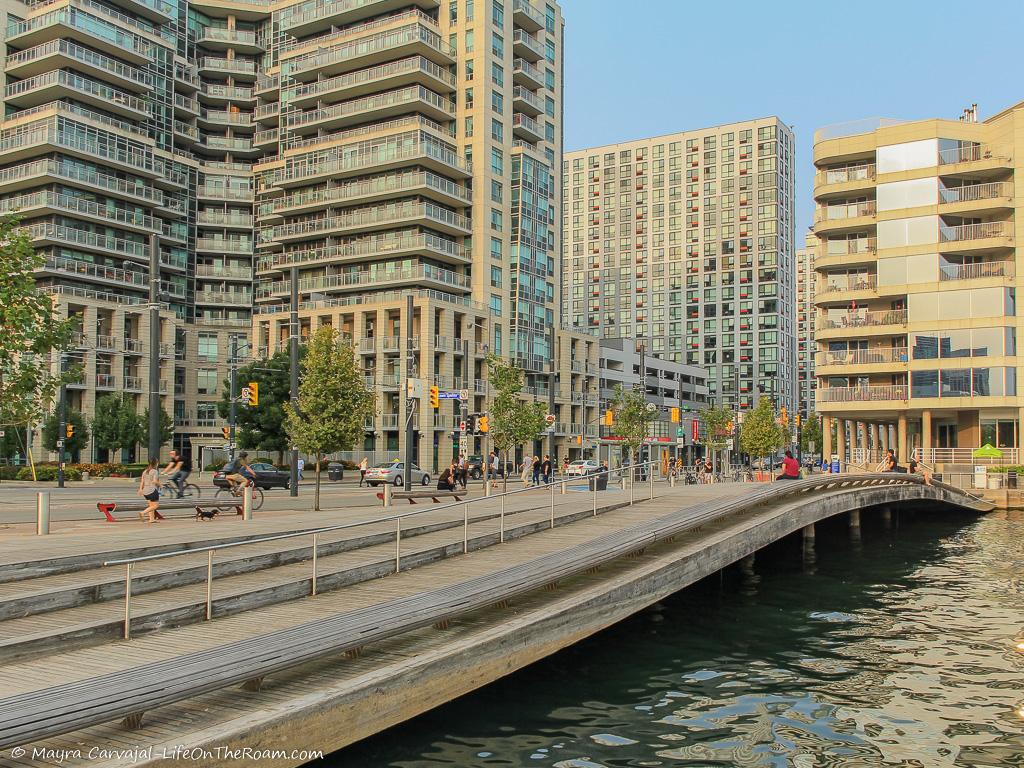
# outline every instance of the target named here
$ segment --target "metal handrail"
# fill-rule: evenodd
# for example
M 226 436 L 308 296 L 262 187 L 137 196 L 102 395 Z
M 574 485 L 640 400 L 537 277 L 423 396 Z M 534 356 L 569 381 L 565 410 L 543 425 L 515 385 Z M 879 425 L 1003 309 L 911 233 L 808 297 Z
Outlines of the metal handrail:
M 395 522 L 395 559 L 396 573 L 401 571 L 401 542 L 402 520 L 414 516 L 462 507 L 464 511 L 463 553 L 468 553 L 469 506 L 477 502 L 497 499 L 501 502 L 499 516 L 499 543 L 504 543 L 505 497 L 538 491 L 545 487 L 549 489 L 550 503 L 549 528 L 554 528 L 554 488 L 604 474 L 620 473 L 625 480 L 625 469 L 629 475 L 630 506 L 634 503 L 634 484 L 632 475 L 636 469 L 648 467 L 647 473 L 650 489 L 649 499 L 654 499 L 654 465 L 661 466 L 661 460 L 625 465 L 616 469 L 606 469 L 586 475 L 552 481 L 543 486 L 529 487 L 436 506 L 375 519 L 320 527 L 202 547 L 192 548 L 103 562 L 103 566 L 126 565 L 124 639 L 130 639 L 132 566 L 136 563 L 154 561 L 189 554 L 208 552 L 206 617 L 209 621 L 212 616 L 213 575 L 212 562 L 213 554 L 219 550 L 312 535 L 313 543 L 311 595 L 316 595 L 318 538 L 322 534 L 376 524 Z M 597 515 L 597 485 L 595 481 L 593 495 L 593 516 Z M 492 479 L 484 474 L 485 484 Z M 244 493 L 249 494 L 252 490 L 245 488 Z

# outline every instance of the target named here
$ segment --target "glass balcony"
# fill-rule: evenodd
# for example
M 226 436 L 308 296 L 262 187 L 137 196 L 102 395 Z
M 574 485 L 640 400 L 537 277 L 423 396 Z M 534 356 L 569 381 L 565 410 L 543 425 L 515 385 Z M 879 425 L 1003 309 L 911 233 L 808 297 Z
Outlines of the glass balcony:
M 815 177 L 815 183 L 818 185 L 846 183 L 856 181 L 870 181 L 875 179 L 876 173 L 876 165 L 872 163 L 829 169 L 825 169 L 818 172 Z
M 860 387 L 819 387 L 816 391 L 817 402 L 827 403 L 864 402 L 906 401 L 908 397 L 908 385 L 869 385 Z
M 542 60 L 545 54 L 543 44 L 523 29 L 516 29 L 513 34 L 513 51 L 515 56 L 523 58 L 530 61 L 537 62 Z
M 990 182 L 992 183 L 971 184 L 955 187 L 943 187 L 939 189 L 940 203 L 957 203 L 1013 197 L 1013 185 L 1006 182 Z
M 1013 262 L 995 261 L 963 264 L 940 264 L 939 277 L 940 282 L 988 278 L 997 278 L 1014 277 L 1015 269 Z
M 939 232 L 939 243 L 947 243 L 980 240 L 984 239 L 1008 237 L 1012 236 L 1011 222 L 998 221 L 952 226 L 940 225 Z
M 883 310 L 879 311 L 853 310 L 844 313 L 832 313 L 828 316 L 820 319 L 818 326 L 818 330 L 861 328 L 894 325 L 907 325 L 907 310 Z

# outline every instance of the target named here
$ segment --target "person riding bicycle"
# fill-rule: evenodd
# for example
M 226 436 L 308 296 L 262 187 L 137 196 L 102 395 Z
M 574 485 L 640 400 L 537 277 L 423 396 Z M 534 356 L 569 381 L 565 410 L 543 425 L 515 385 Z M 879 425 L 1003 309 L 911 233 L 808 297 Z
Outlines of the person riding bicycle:
M 177 498 L 183 498 L 184 479 L 182 477 L 182 465 L 183 459 L 176 449 L 170 450 L 170 456 L 168 464 L 164 467 L 161 474 L 166 477 L 168 481 L 174 484 L 177 488 Z
M 246 452 L 241 452 L 236 459 L 231 461 L 224 467 L 225 479 L 229 485 L 230 490 L 237 495 L 239 488 L 256 479 L 255 473 L 251 468 L 248 461 Z

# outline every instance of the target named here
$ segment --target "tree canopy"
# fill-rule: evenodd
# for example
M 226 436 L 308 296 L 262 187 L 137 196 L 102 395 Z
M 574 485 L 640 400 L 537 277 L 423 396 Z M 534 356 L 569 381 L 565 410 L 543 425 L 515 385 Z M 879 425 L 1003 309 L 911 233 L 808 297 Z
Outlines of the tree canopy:
M 719 407 L 713 407 L 700 411 L 700 418 L 705 427 L 705 434 L 704 445 L 710 449 L 716 450 L 725 448 L 730 434 L 729 426 L 734 420 L 734 412 L 724 405 Z
M 47 450 L 55 452 L 59 450 L 56 444 L 59 439 L 63 439 L 65 443 L 64 448 L 67 453 L 73 456 L 85 448 L 89 439 L 89 427 L 83 414 L 78 411 L 68 409 L 66 413 L 66 424 L 74 426 L 74 433 L 72 437 L 68 438 L 60 432 L 59 414 L 55 411 L 49 414 L 43 424 L 42 433 L 42 443 Z
M 800 440 L 801 450 L 812 453 L 821 451 L 823 450 L 822 429 L 820 417 L 815 414 L 810 414 L 807 418 L 802 421 L 800 432 Z M 813 441 L 815 450 L 811 450 L 810 445 Z
M 753 410 L 746 413 L 742 426 L 740 440 L 743 451 L 751 456 L 763 457 L 773 455 L 785 444 L 787 437 L 785 428 L 776 421 L 774 407 L 771 399 L 766 396 L 762 396 Z
M 276 352 L 272 357 L 240 367 L 237 373 L 239 390 L 249 382 L 254 380 L 259 386 L 259 404 L 255 407 L 238 406 L 236 414 L 236 439 L 240 449 L 278 452 L 278 462 L 283 461 L 283 455 L 292 445 L 284 428 L 285 420 L 284 404 L 290 401 L 290 358 L 287 352 Z M 218 405 L 218 414 L 226 420 L 230 412 L 230 379 L 224 379 L 222 397 Z M 305 351 L 305 346 L 300 346 L 300 364 Z
M 487 359 L 490 386 L 495 395 L 490 407 L 490 433 L 496 449 L 507 457 L 516 447 L 536 439 L 545 427 L 546 404 L 537 402 L 524 402 L 520 397 L 524 381 L 523 371 L 512 361 L 490 354 Z
M 613 418 L 612 435 L 621 438 L 630 458 L 635 460 L 637 451 L 649 435 L 651 423 L 655 414 L 655 408 L 648 405 L 645 394 L 641 391 L 616 385 L 612 402 Z
M 133 405 L 129 399 L 119 394 L 108 394 L 98 399 L 95 406 L 92 427 L 94 441 L 96 445 L 113 453 L 125 448 L 131 448 L 143 439 L 143 431 L 141 421 Z

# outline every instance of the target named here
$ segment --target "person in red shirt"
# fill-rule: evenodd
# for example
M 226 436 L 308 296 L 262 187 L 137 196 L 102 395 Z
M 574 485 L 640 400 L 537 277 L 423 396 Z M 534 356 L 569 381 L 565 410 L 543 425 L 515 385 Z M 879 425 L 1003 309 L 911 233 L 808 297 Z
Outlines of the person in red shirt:
M 798 462 L 794 458 L 791 451 L 787 450 L 782 463 L 782 474 L 776 477 L 776 480 L 798 480 L 800 470 Z

